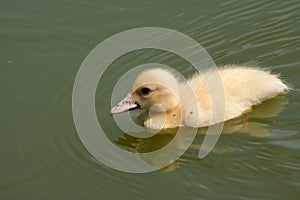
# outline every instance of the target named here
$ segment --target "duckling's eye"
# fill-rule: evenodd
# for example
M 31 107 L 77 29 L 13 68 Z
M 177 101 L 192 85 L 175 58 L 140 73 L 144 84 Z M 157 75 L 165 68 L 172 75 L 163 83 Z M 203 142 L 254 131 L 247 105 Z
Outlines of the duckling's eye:
M 146 88 L 142 88 L 141 91 L 142 94 L 145 95 L 149 94 L 149 93 L 151 90 L 150 89 L 145 87 Z

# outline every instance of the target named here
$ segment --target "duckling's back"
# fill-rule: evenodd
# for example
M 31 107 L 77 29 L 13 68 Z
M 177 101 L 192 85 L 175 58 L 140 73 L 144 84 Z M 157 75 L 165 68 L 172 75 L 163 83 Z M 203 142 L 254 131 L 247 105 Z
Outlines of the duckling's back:
M 237 103 L 249 107 L 260 103 L 265 100 L 272 98 L 288 90 L 288 87 L 280 80 L 276 74 L 271 74 L 270 71 L 265 70 L 256 68 L 243 67 L 235 66 L 227 66 L 219 70 L 219 73 L 222 79 L 227 100 L 238 101 Z
M 265 100 L 272 98 L 288 90 L 288 88 L 278 77 L 278 75 L 272 74 L 268 71 L 263 69 L 254 68 L 239 66 L 226 66 L 218 70 L 218 71 L 223 83 L 223 85 L 225 96 L 225 120 L 228 120 L 237 117 L 247 111 L 252 106 L 260 103 Z M 207 71 L 202 76 L 198 74 L 188 80 L 188 84 L 193 88 L 200 110 L 200 126 L 206 126 L 210 124 L 210 118 L 212 110 L 211 95 L 203 77 L 210 77 L 206 74 L 213 72 Z M 222 99 L 218 99 L 218 101 L 222 101 Z

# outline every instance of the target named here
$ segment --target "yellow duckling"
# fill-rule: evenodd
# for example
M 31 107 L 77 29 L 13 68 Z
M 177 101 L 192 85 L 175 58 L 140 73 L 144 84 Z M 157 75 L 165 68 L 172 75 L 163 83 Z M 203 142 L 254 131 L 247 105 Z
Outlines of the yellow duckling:
M 209 90 L 203 77 L 212 72 L 208 71 L 201 74 L 197 73 L 191 78 L 186 81 L 181 81 L 171 72 L 165 69 L 159 68 L 144 70 L 136 79 L 133 84 L 131 92 L 117 105 L 111 109 L 110 114 L 114 114 L 123 112 L 134 109 L 142 109 L 146 111 L 139 116 L 144 122 L 145 126 L 152 129 L 173 128 L 180 126 L 203 127 L 211 125 L 212 105 L 211 96 Z M 251 107 L 260 103 L 263 101 L 274 97 L 281 93 L 288 91 L 288 87 L 279 79 L 277 75 L 272 74 L 268 71 L 261 69 L 238 66 L 226 66 L 217 70 L 222 81 L 225 98 L 223 101 L 225 108 L 223 121 L 235 118 L 247 112 L 251 111 Z M 190 106 L 195 102 L 196 107 Z

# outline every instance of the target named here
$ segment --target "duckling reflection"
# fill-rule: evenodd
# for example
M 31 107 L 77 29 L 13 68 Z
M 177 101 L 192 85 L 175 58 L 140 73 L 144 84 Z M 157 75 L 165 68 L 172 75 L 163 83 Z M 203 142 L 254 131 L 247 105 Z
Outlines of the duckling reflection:
M 128 134 L 124 134 L 124 138 L 117 139 L 116 143 L 118 144 L 127 150 L 134 153 L 141 159 L 156 168 L 159 169 L 165 168 L 166 169 L 173 169 L 175 168 L 167 165 L 175 164 L 173 162 L 180 158 L 180 157 L 191 144 L 194 138 L 197 133 L 197 129 L 189 127 L 181 127 L 176 129 L 164 129 L 159 133 L 151 137 L 147 138 L 138 138 L 131 136 Z
M 269 130 L 269 128 L 270 120 L 281 112 L 287 104 L 288 102 L 287 97 L 284 95 L 280 95 L 276 97 L 276 98 L 268 100 L 261 104 L 254 106 L 252 112 L 240 118 L 235 120 L 229 121 L 228 125 L 225 126 L 223 130 L 224 133 L 246 133 L 253 136 L 260 137 L 266 137 L 271 135 L 272 134 Z M 234 130 L 231 129 L 229 123 L 233 123 Z
M 269 126 L 271 118 L 274 117 L 283 110 L 283 109 L 288 102 L 286 95 L 280 95 L 274 98 L 256 106 L 254 106 L 252 111 L 238 118 L 236 118 L 225 123 L 223 128 L 222 135 L 227 134 L 248 134 L 255 137 L 267 137 L 272 134 L 269 130 Z M 171 142 L 174 138 L 179 128 L 174 128 L 172 129 L 163 129 L 157 134 L 151 137 L 147 138 L 140 138 L 134 137 L 129 134 L 124 134 L 122 138 L 118 138 L 116 141 L 117 144 L 121 146 L 125 149 L 131 152 L 136 153 L 146 153 L 155 151 L 160 149 Z M 176 161 L 165 168 L 161 169 L 161 172 L 165 173 L 176 169 L 180 166 L 180 162 L 183 162 L 182 157 Z M 186 141 L 182 137 L 182 140 L 178 140 L 177 144 L 172 146 L 174 152 L 182 151 Z M 230 146 L 226 146 L 221 148 L 217 146 L 213 148 L 212 152 L 222 152 L 231 151 L 232 148 Z M 198 135 L 204 135 L 207 131 L 207 127 L 205 128 L 200 128 L 196 131 Z M 199 149 L 203 145 L 198 143 L 194 143 L 198 141 L 194 141 L 191 148 L 195 148 Z M 169 155 L 165 155 L 165 159 L 169 159 Z M 155 161 L 147 161 L 150 162 L 157 162 Z M 161 155 L 163 160 L 163 155 Z

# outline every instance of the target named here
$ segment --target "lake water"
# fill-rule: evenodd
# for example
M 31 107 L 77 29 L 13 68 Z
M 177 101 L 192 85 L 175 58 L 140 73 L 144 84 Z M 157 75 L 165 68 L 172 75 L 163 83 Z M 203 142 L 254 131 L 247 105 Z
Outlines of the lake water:
M 130 199 L 300 199 L 300 77 L 300 2 L 296 0 L 239 1 L 235 0 L 189 1 L 92 1 L 87 2 L 81 1 L 6 1 L 1 2 L 0 13 L 0 77 L 1 96 L 0 101 L 0 159 L 0 199 Z M 93 48 L 107 38 L 123 31 L 140 27 L 163 27 L 181 32 L 191 37 L 202 45 L 218 65 L 235 64 L 268 68 L 277 73 L 294 89 L 286 95 L 278 97 L 255 107 L 253 113 L 240 119 L 233 120 L 225 124 L 225 128 L 213 151 L 203 159 L 198 159 L 198 152 L 204 137 L 202 128 L 190 147 L 181 157 L 168 167 L 154 172 L 138 174 L 121 172 L 110 168 L 97 161 L 86 149 L 79 138 L 73 119 L 72 110 L 72 91 L 76 75 L 83 61 Z M 148 152 L 162 147 L 173 139 L 174 134 L 159 134 L 150 138 L 143 139 L 130 136 L 119 129 L 108 112 L 111 106 L 111 96 L 114 85 L 123 74 L 135 66 L 151 62 L 162 63 L 170 66 L 188 76 L 193 73 L 192 67 L 185 61 L 167 52 L 149 49 L 132 52 L 121 57 L 109 66 L 98 85 L 95 99 L 98 119 L 109 139 L 121 148 L 136 152 Z

